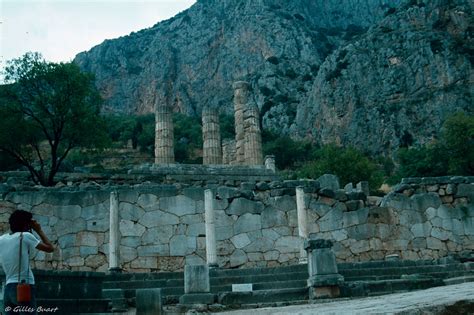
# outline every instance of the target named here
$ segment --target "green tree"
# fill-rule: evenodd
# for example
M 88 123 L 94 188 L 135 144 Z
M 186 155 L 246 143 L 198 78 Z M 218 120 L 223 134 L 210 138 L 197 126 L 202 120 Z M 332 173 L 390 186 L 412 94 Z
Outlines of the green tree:
M 311 143 L 304 141 L 298 141 L 294 140 L 288 136 L 280 136 L 273 132 L 264 130 L 262 135 L 263 149 L 264 155 L 274 155 L 277 168 L 282 170 L 285 169 L 290 169 L 307 160 L 312 149 Z
M 350 182 L 355 183 L 362 181 L 368 181 L 370 186 L 374 189 L 378 189 L 383 181 L 383 173 L 380 166 L 370 158 L 354 148 L 344 148 L 333 145 L 326 145 L 313 151 L 311 162 L 306 163 L 303 167 L 299 169 L 298 173 L 299 177 L 317 178 L 322 175 L 328 173 L 333 174 L 338 176 L 342 184 L 346 184 Z
M 88 74 L 82 73 L 75 63 L 53 63 L 45 61 L 39 53 L 28 53 L 20 58 L 10 61 L 5 71 L 6 85 L 0 87 L 0 150 L 9 154 L 28 169 L 34 182 L 46 186 L 54 185 L 54 178 L 65 158 L 72 149 L 78 147 L 97 147 L 105 144 L 107 140 L 104 121 L 99 115 L 101 100 L 100 96 L 93 84 L 93 77 Z
M 390 180 L 391 184 L 397 182 L 404 177 L 422 177 L 452 175 L 474 175 L 474 116 L 460 112 L 448 117 L 443 126 L 439 141 L 428 145 L 418 147 L 406 148 L 401 148 L 397 153 L 397 158 L 399 165 L 394 175 Z
M 448 170 L 449 174 L 468 175 L 474 175 L 474 116 L 459 112 L 449 117 L 444 124 L 443 139 L 443 144 L 446 149 L 448 160 Z

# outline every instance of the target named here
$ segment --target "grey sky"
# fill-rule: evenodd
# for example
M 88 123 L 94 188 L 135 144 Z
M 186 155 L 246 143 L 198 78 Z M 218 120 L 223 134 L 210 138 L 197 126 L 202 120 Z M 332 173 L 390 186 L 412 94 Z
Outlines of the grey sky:
M 47 60 L 56 62 L 72 60 L 77 53 L 88 50 L 106 39 L 116 38 L 152 26 L 160 21 L 171 17 L 191 6 L 196 0 L 0 0 L 0 68 L 4 67 L 6 61 L 19 57 L 29 51 L 39 51 Z

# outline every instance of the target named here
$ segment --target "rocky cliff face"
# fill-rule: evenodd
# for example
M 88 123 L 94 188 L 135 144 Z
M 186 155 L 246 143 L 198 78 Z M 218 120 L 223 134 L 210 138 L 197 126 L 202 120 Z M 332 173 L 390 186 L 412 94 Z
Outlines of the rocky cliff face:
M 459 110 L 473 113 L 473 63 L 474 59 L 472 1 L 427 1 L 408 4 L 396 10 L 390 10 L 387 17 L 372 27 L 360 38 L 340 47 L 325 60 L 313 83 L 309 98 L 298 106 L 296 124 L 301 136 L 308 136 L 321 143 L 335 142 L 358 147 L 373 153 L 389 154 L 401 146 L 426 143 L 437 137 L 441 125 L 448 115 Z
M 75 60 L 84 70 L 95 73 L 99 89 L 106 100 L 105 110 L 138 113 L 152 112 L 156 102 L 167 102 L 177 111 L 199 116 L 203 106 L 210 105 L 232 114 L 232 82 L 239 80 L 249 80 L 253 89 L 253 96 L 261 111 L 263 127 L 300 137 L 307 137 L 322 142 L 337 142 L 361 146 L 374 153 L 390 151 L 405 141 L 425 142 L 436 133 L 445 115 L 457 108 L 468 108 L 472 93 L 472 61 L 468 55 L 472 48 L 467 44 L 472 35 L 472 9 L 466 0 L 421 2 L 400 0 L 200 0 L 194 6 L 171 19 L 144 30 L 113 40 L 109 40 L 87 52 L 79 54 Z

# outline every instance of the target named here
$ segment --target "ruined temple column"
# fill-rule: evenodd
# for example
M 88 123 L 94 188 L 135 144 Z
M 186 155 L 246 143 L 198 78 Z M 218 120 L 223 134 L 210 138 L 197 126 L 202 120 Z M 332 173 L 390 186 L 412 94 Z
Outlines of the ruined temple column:
M 262 142 L 260 124 L 259 111 L 256 104 L 248 102 L 246 108 L 244 111 L 244 126 L 245 142 L 244 149 L 245 165 L 263 165 L 263 159 Z
M 203 154 L 203 164 L 207 165 L 212 164 L 222 164 L 222 152 L 220 131 L 219 118 L 219 114 L 217 109 L 213 109 L 209 107 L 205 107 L 202 111 L 202 118 Z
M 245 148 L 244 117 L 244 113 L 246 105 L 248 101 L 249 85 L 247 82 L 242 81 L 238 81 L 233 84 L 234 94 L 234 107 L 235 129 L 236 151 L 236 164 L 241 165 L 245 164 Z
M 119 202 L 118 193 L 114 191 L 110 193 L 110 200 L 109 237 L 109 270 L 112 272 L 118 272 L 121 270 L 120 265 L 120 241 L 119 218 Z
M 214 200 L 214 196 L 212 190 L 208 189 L 205 192 L 205 219 L 206 241 L 206 252 L 207 264 L 211 267 L 218 267 L 217 260 L 217 250 L 215 230 Z
M 298 228 L 299 236 L 302 238 L 303 242 L 307 239 L 309 235 L 308 231 L 307 212 L 307 208 L 305 202 L 305 195 L 303 187 L 297 187 L 296 190 L 297 215 L 298 223 Z M 307 253 L 302 243 L 302 247 L 300 249 L 300 258 L 299 263 L 307 263 Z
M 156 124 L 155 129 L 155 164 L 171 164 L 175 162 L 174 157 L 174 132 L 172 116 L 172 107 L 165 104 L 159 104 L 156 106 L 155 117 Z

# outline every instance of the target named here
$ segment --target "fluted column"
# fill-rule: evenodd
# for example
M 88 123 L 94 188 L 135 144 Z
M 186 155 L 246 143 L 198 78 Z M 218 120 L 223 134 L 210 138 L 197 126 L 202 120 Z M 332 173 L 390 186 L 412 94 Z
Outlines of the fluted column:
M 155 120 L 156 118 L 155 137 L 155 164 L 171 164 L 175 162 L 174 155 L 174 130 L 172 116 L 172 108 L 165 104 L 160 104 L 156 106 Z
M 215 230 L 215 225 L 214 202 L 214 196 L 212 190 L 208 189 L 205 192 L 205 219 L 206 241 L 206 252 L 207 264 L 212 267 L 218 266 L 217 261 L 217 250 Z
M 120 265 L 120 241 L 119 218 L 119 200 L 117 192 L 110 192 L 110 201 L 109 234 L 109 270 L 117 272 L 121 270 Z
M 303 187 L 297 187 L 296 190 L 297 215 L 299 237 L 300 236 L 303 242 L 307 239 L 309 235 L 308 231 L 307 212 L 307 208 L 305 202 L 305 195 Z M 300 263 L 307 263 L 307 253 L 302 244 L 300 251 Z
M 203 127 L 202 131 L 203 141 L 203 164 L 207 165 L 212 164 L 222 164 L 222 152 L 220 131 L 219 116 L 218 110 L 208 107 L 204 107 L 202 113 L 202 123 Z
M 260 125 L 259 118 L 259 112 L 256 104 L 252 103 L 248 103 L 244 112 L 244 126 L 245 142 L 244 149 L 245 165 L 262 165 L 263 161 L 262 142 Z
M 248 101 L 249 85 L 247 82 L 242 81 L 238 81 L 233 84 L 234 94 L 234 106 L 235 128 L 236 152 L 236 164 L 241 165 L 245 165 L 245 144 L 244 121 L 244 113 L 246 105 Z

